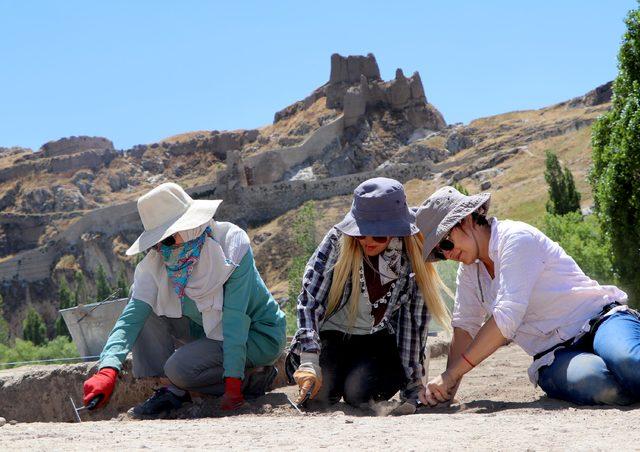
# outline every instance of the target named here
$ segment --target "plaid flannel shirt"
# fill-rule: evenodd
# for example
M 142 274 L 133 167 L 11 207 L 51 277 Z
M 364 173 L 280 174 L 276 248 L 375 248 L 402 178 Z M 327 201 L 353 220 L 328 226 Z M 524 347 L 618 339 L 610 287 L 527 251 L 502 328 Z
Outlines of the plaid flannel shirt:
M 429 315 L 411 268 L 410 261 L 404 249 L 402 250 L 401 269 L 382 321 L 372 328 L 371 334 L 385 328 L 395 336 L 400 356 L 408 382 L 402 392 L 403 398 L 416 400 L 418 391 L 423 387 L 422 378 L 425 372 L 423 364 L 428 329 Z M 298 354 L 302 352 L 321 353 L 319 332 L 324 320 L 332 278 L 333 268 L 339 256 L 339 243 L 342 233 L 332 227 L 307 263 L 302 283 L 302 290 L 297 301 L 297 320 L 298 328 L 291 345 L 291 351 Z M 344 307 L 349 299 L 351 291 L 351 282 L 348 278 L 339 309 Z

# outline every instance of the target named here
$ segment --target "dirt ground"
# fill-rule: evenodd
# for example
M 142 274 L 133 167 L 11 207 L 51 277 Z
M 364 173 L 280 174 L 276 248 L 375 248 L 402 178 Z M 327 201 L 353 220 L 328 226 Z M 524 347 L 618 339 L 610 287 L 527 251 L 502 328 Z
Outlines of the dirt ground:
M 188 419 L 132 420 L 125 414 L 108 421 L 90 422 L 90 414 L 83 414 L 83 423 L 19 423 L 0 427 L 0 450 L 70 450 L 127 449 L 180 450 L 184 449 L 243 450 L 249 449 L 310 450 L 320 449 L 343 450 L 551 450 L 640 450 L 640 405 L 627 408 L 580 407 L 546 398 L 540 389 L 535 389 L 528 381 L 525 370 L 531 360 L 518 347 L 510 346 L 502 349 L 465 378 L 458 395 L 459 401 L 449 408 L 433 409 L 423 408 L 415 415 L 399 417 L 377 415 L 372 411 L 355 409 L 340 403 L 329 410 L 317 409 L 301 415 L 288 404 L 287 395 L 293 396 L 295 387 L 281 388 L 249 404 L 237 415 L 225 416 L 217 409 L 217 400 L 196 400 L 194 404 L 175 415 Z M 431 359 L 430 374 L 434 375 L 445 367 L 445 358 Z

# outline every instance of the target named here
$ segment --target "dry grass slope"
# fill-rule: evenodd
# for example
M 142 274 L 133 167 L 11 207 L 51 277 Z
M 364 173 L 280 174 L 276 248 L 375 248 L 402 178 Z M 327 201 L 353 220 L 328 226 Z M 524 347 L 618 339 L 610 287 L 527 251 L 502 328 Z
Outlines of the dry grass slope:
M 476 160 L 488 151 L 494 149 L 507 149 L 519 146 L 527 146 L 524 151 L 497 165 L 498 174 L 490 178 L 492 197 L 491 213 L 499 217 L 525 221 L 539 226 L 544 213 L 547 196 L 547 187 L 544 177 L 545 150 L 551 150 L 558 155 L 563 165 L 568 166 L 574 174 L 577 188 L 582 194 L 582 208 L 590 207 L 593 200 L 587 176 L 591 160 L 591 122 L 610 107 L 608 103 L 597 107 L 568 109 L 563 106 L 554 106 L 539 110 L 513 112 L 475 120 L 467 126 L 474 129 L 473 135 L 480 143 L 462 151 L 451 158 L 452 170 L 464 169 L 465 165 Z M 291 225 L 296 214 L 296 209 L 269 223 L 249 231 L 263 277 L 276 296 L 284 296 L 287 291 L 287 272 L 291 257 Z M 348 195 L 315 203 L 318 213 L 317 240 L 349 210 L 351 199 Z M 447 182 L 443 177 L 436 177 L 424 180 L 416 179 L 405 184 L 408 200 L 411 205 L 419 205 L 435 190 Z M 480 192 L 479 181 L 468 177 L 459 182 L 472 193 Z M 445 140 L 440 135 L 425 140 L 425 144 L 435 147 L 444 147 Z

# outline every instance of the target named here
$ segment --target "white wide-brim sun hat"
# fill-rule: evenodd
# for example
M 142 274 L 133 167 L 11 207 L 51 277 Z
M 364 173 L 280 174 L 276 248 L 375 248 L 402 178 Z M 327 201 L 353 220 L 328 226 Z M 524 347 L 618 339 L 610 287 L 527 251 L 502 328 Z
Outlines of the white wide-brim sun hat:
M 174 183 L 164 183 L 139 198 L 137 204 L 138 211 L 145 230 L 127 251 L 125 255 L 133 255 L 144 251 L 177 232 L 196 228 L 210 221 L 223 200 L 193 200 L 182 187 Z

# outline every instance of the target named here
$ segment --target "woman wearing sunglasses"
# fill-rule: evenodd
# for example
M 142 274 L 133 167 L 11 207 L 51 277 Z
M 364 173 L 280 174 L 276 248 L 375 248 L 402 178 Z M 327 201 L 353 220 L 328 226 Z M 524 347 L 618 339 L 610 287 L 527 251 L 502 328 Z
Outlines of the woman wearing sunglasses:
M 452 324 L 454 332 L 446 371 L 431 381 L 421 396 L 421 402 L 434 406 L 452 399 L 463 376 L 508 341 L 513 341 L 534 358 L 529 370 L 530 380 L 541 387 L 549 396 L 580 404 L 607 404 L 624 405 L 640 401 L 640 315 L 627 307 L 627 295 L 615 286 L 603 286 L 586 276 L 571 257 L 558 245 L 537 229 L 525 223 L 486 217 L 490 199 L 488 192 L 466 197 L 450 186 L 437 191 L 422 204 L 417 213 L 417 224 L 425 236 L 424 255 L 427 261 L 450 259 L 460 262 Z
M 169 384 L 133 410 L 133 414 L 141 416 L 156 416 L 175 408 L 190 400 L 189 391 L 222 396 L 222 409 L 229 410 L 241 407 L 245 395 L 262 396 L 277 374 L 272 365 L 282 353 L 286 340 L 284 315 L 264 284 L 255 266 L 248 235 L 234 224 L 212 220 L 221 200 L 194 200 L 176 183 L 164 183 L 138 199 L 138 210 L 145 230 L 125 254 L 132 255 L 147 251 L 143 260 L 137 265 L 130 300 L 111 332 L 100 358 L 99 371 L 84 383 L 84 405 L 99 397 L 99 406 L 106 404 L 114 388 L 117 375 L 128 353 L 133 350 L 133 373 L 135 377 L 166 377 Z
M 423 362 L 429 317 L 433 315 L 443 326 L 448 324 L 448 312 L 439 295 L 440 281 L 434 267 L 421 259 L 422 238 L 415 224 L 415 214 L 408 208 L 402 184 L 392 179 L 376 178 L 365 181 L 355 189 L 352 207 L 344 219 L 330 230 L 308 262 L 297 302 L 299 328 L 293 340 L 287 363 L 289 374 L 300 387 L 299 402 L 313 397 L 333 404 L 342 398 L 351 405 L 358 406 L 369 401 L 387 400 L 402 388 L 402 397 L 408 402 L 403 405 L 402 412 L 413 412 L 423 383 Z

